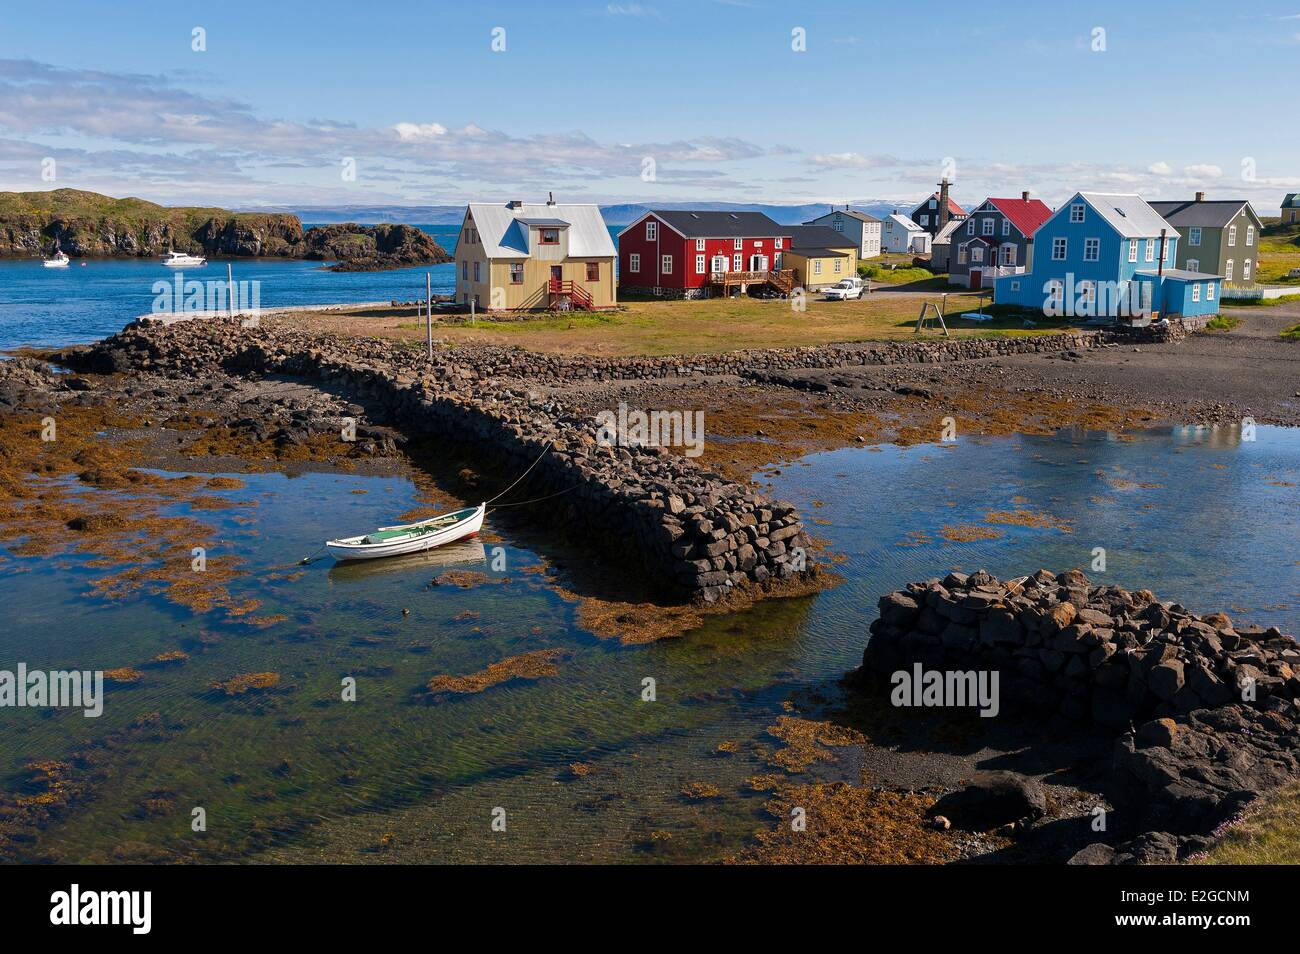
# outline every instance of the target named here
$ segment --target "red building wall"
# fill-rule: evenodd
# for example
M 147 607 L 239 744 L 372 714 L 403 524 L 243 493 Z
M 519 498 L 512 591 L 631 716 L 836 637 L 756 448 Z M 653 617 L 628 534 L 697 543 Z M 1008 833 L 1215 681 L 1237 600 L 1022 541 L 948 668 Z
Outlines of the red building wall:
M 740 271 L 750 271 L 752 255 L 767 255 L 769 269 L 776 269 L 776 255 L 790 246 L 791 238 L 787 235 L 754 236 L 741 239 L 741 249 L 734 248 L 734 239 L 703 239 L 704 251 L 697 251 L 697 239 L 685 239 L 656 217 L 649 216 L 623 230 L 618 237 L 620 286 L 652 288 L 693 289 L 707 285 L 714 256 L 725 257 L 727 270 L 735 270 L 734 254 L 742 254 Z M 646 222 L 655 221 L 658 226 L 657 241 L 646 240 Z M 672 274 L 661 274 L 662 255 L 672 255 Z M 640 272 L 631 272 L 630 256 L 634 253 L 640 254 Z M 705 269 L 703 273 L 696 272 L 696 255 L 705 255 Z M 779 237 L 783 248 L 775 247 Z

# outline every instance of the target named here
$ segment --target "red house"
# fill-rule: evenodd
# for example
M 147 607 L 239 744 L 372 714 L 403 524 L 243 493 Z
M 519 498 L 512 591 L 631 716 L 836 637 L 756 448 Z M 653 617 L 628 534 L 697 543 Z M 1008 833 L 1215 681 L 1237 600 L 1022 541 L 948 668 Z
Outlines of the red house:
M 764 287 L 786 295 L 793 289 L 793 274 L 782 267 L 783 252 L 791 247 L 791 232 L 766 215 L 756 212 L 650 210 L 621 231 L 618 237 L 620 289 L 663 297 L 694 298 Z

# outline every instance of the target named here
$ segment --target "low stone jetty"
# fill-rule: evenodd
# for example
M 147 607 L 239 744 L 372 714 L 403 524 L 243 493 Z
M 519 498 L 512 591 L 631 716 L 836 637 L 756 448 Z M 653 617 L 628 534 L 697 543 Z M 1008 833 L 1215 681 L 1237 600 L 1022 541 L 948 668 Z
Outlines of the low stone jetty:
M 1121 813 L 1126 843 L 1092 845 L 1079 863 L 1174 860 L 1207 847 L 1210 833 L 1262 793 L 1300 777 L 1300 644 L 1274 627 L 1235 626 L 1222 612 L 1199 616 L 1148 591 L 1093 585 L 1081 571 L 1054 573 L 1042 570 L 1028 577 L 1003 582 L 983 571 L 914 583 L 882 597 L 855 683 L 868 684 L 919 664 L 929 671 L 991 671 L 999 673 L 1001 716 L 1057 717 L 1117 735 L 1108 792 Z
M 502 502 L 535 500 L 534 514 L 636 570 L 665 594 L 713 603 L 727 598 L 740 586 L 768 588 L 818 573 L 806 550 L 811 542 L 794 507 L 710 472 L 664 447 L 600 443 L 595 418 L 569 410 L 560 400 L 542 400 L 531 391 L 522 352 L 494 348 L 438 350 L 431 364 L 420 351 L 378 339 L 343 338 L 302 332 L 283 326 L 243 327 L 238 320 L 209 320 L 173 324 L 137 323 L 90 348 L 63 354 L 59 360 L 86 371 L 125 372 L 136 370 L 195 378 L 213 370 L 253 376 L 286 375 L 381 406 L 388 422 L 410 436 L 432 437 L 462 447 L 502 477 L 501 487 L 528 470 L 528 476 Z

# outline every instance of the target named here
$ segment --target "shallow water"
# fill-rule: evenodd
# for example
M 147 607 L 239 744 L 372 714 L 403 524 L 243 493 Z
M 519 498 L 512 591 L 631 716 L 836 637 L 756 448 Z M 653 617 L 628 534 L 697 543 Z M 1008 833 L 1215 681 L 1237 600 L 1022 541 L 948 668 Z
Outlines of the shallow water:
M 141 682 L 111 689 L 99 720 L 66 710 L 0 709 L 0 780 L 12 787 L 28 760 L 63 758 L 148 713 L 159 712 L 162 732 L 106 751 L 93 798 L 38 835 L 32 853 L 67 860 L 225 856 L 252 860 L 385 859 L 380 842 L 391 841 L 400 860 L 667 860 L 716 858 L 735 850 L 753 829 L 770 823 L 744 777 L 766 770 L 767 728 L 796 690 L 826 690 L 859 660 L 878 595 L 913 579 L 984 567 L 1003 577 L 1090 564 L 1103 546 L 1108 569 L 1093 580 L 1147 588 L 1201 612 L 1224 609 L 1235 619 L 1299 630 L 1296 541 L 1300 536 L 1300 432 L 1260 426 L 1253 443 L 1228 430 L 1176 429 L 1121 436 L 1082 433 L 963 441 L 953 446 L 854 448 L 819 454 L 782 469 L 771 491 L 796 503 L 839 562 L 845 584 L 812 598 L 771 602 L 708 623 L 683 639 L 634 648 L 598 640 L 575 625 L 573 608 L 528 571 L 540 558 L 508 538 L 455 554 L 493 581 L 467 589 L 427 584 L 443 567 L 419 562 L 342 571 L 316 562 L 294 580 L 292 564 L 334 533 L 384 524 L 416 503 L 407 480 L 332 474 L 242 476 L 248 487 L 222 494 L 257 506 L 199 515 L 222 523 L 229 548 L 247 558 L 250 572 L 231 589 L 265 601 L 258 614 L 284 614 L 286 621 L 260 630 L 149 598 L 113 604 L 83 595 L 101 571 L 83 567 L 81 558 L 17 558 L 0 561 L 0 603 L 5 609 L 0 668 L 137 668 L 161 652 L 183 648 L 192 658 L 175 669 L 144 669 Z M 505 657 L 542 648 L 566 649 L 557 675 L 432 705 L 420 691 L 430 676 L 473 672 Z M 240 672 L 279 671 L 278 690 L 228 699 L 207 687 Z M 988 510 L 1049 514 L 1063 529 L 987 523 Z M 975 524 L 1003 535 L 964 543 L 944 539 L 944 527 Z M 679 791 L 692 780 L 712 782 L 723 797 L 690 803 Z M 341 679 L 357 678 L 358 702 L 341 702 Z M 191 809 L 206 809 L 207 833 L 190 832 Z M 492 811 L 505 809 L 507 832 L 491 830 Z M 723 740 L 742 743 L 734 756 L 715 754 Z M 654 679 L 656 702 L 641 700 L 646 678 Z M 574 779 L 569 765 L 589 764 L 591 775 Z

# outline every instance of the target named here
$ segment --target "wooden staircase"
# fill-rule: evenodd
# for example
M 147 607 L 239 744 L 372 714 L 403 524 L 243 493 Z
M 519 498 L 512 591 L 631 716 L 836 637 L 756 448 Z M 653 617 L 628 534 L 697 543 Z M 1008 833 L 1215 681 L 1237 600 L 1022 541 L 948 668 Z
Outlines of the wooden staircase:
M 752 285 L 769 285 L 783 295 L 789 295 L 795 287 L 794 272 L 789 269 L 763 271 L 732 271 L 712 272 L 710 278 L 711 284 L 721 286 L 723 295 L 729 295 L 733 288 L 746 287 Z
M 560 310 L 563 306 L 566 300 L 572 308 L 584 310 L 594 310 L 594 304 L 590 294 L 580 283 L 569 280 L 550 279 L 548 283 L 548 290 L 550 298 L 548 305 L 548 310 Z

